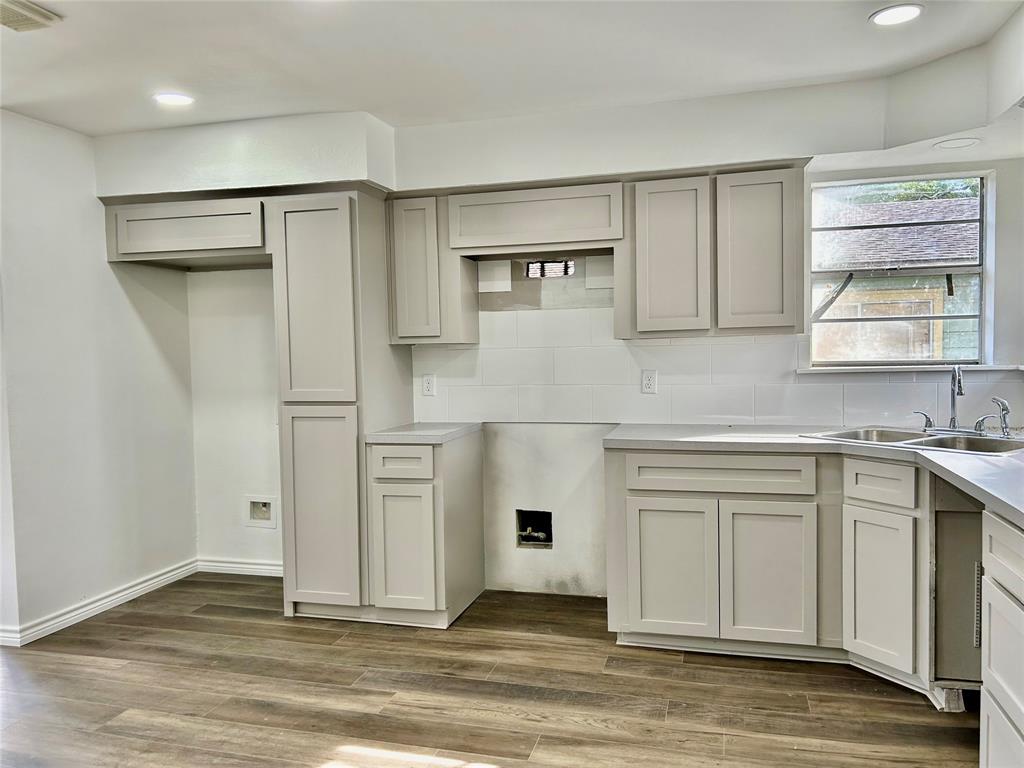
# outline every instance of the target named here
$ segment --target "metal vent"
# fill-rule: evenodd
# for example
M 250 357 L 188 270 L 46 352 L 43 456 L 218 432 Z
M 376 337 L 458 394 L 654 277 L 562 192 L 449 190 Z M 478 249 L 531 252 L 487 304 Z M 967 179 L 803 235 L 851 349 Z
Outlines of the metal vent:
M 48 27 L 60 21 L 62 17 L 37 5 L 26 0 L 0 0 L 0 24 L 18 32 L 31 31 Z

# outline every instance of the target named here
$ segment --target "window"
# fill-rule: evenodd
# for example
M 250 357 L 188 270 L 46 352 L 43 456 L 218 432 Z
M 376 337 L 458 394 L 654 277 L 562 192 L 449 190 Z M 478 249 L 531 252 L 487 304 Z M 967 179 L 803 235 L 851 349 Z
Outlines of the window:
M 979 363 L 981 356 L 981 311 L 984 228 L 984 178 L 978 177 L 819 185 L 812 189 L 811 274 L 811 359 L 814 366 Z

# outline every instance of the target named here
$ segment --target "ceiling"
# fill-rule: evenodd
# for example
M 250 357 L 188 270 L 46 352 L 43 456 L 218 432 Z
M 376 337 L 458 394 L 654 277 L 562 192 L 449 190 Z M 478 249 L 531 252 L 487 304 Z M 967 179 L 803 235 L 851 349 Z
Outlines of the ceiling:
M 924 15 L 903 27 L 881 28 L 867 22 L 869 13 L 887 2 L 476 2 L 275 2 L 232 1 L 178 2 L 163 0 L 39 2 L 65 18 L 51 29 L 19 33 L 3 28 L 0 43 L 0 103 L 5 108 L 92 135 L 278 115 L 336 111 L 367 111 L 396 126 L 532 114 L 583 107 L 644 103 L 854 79 L 893 73 L 987 41 L 1021 3 L 1016 0 L 926 1 Z M 186 108 L 158 107 L 149 96 L 157 91 L 181 91 L 195 96 L 196 104 Z

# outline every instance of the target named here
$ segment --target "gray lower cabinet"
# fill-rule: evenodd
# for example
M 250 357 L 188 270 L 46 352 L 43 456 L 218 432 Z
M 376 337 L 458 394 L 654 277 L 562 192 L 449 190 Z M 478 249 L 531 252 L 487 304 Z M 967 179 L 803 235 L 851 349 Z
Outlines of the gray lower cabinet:
M 979 765 L 983 768 L 1018 768 L 1024 764 L 1024 734 L 1016 727 L 996 700 L 983 688 L 981 692 L 980 727 L 980 756 Z
M 915 673 L 915 579 L 916 557 L 915 534 L 916 519 L 911 515 L 845 504 L 843 510 L 843 645 L 846 650 L 905 673 Z
M 435 552 L 434 487 L 432 483 L 380 483 L 374 482 L 371 493 L 371 525 L 373 532 L 373 604 L 378 607 L 435 610 Z
M 713 499 L 696 499 L 630 496 L 626 500 L 626 529 L 629 624 L 632 631 L 710 637 L 717 637 L 719 633 L 718 574 L 719 548 L 718 501 Z
M 282 520 L 285 571 L 284 586 L 286 603 L 299 601 L 328 605 L 356 606 L 360 604 L 359 489 L 357 466 L 357 407 L 342 405 L 284 405 L 281 409 Z
M 720 634 L 722 638 L 809 645 L 817 644 L 817 504 L 812 502 L 744 500 L 720 500 L 719 505 L 721 620 Z

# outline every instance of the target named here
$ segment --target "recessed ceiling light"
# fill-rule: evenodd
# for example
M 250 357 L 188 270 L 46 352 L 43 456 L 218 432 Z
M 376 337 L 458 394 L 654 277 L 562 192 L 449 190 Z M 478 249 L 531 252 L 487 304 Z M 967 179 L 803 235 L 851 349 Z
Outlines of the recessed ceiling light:
M 890 26 L 905 23 L 915 19 L 922 13 L 922 6 L 915 4 L 900 4 L 881 9 L 871 14 L 869 18 L 874 24 L 881 26 Z
M 186 106 L 194 103 L 194 98 L 184 94 L 178 93 L 159 93 L 152 96 L 159 104 L 167 106 Z
M 940 141 L 933 144 L 933 148 L 946 149 L 961 149 L 973 147 L 981 143 L 981 139 L 976 137 L 958 137 Z

